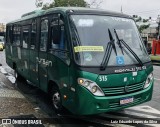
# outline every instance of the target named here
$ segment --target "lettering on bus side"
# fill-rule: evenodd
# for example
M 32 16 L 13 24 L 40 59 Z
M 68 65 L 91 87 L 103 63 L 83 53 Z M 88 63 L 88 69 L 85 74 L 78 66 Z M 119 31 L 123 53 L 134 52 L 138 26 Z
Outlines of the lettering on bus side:
M 40 64 L 44 65 L 45 66 L 51 66 L 52 68 L 52 61 L 51 61 L 41 58 L 36 57 L 36 61 Z

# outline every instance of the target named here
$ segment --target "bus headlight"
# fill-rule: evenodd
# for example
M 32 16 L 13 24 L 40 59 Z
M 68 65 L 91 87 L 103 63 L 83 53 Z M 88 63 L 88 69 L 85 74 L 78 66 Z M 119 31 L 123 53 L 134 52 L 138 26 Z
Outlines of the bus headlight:
M 152 82 L 153 78 L 153 73 L 149 74 L 149 75 L 146 80 L 144 87 L 144 89 L 148 88 L 149 87 L 151 82 Z
M 97 86 L 93 86 L 92 89 L 92 93 L 98 92 L 97 91 Z
M 83 86 L 88 89 L 91 93 L 97 96 L 105 96 L 105 95 L 99 86 L 94 82 L 90 80 L 81 78 L 78 78 L 78 84 Z

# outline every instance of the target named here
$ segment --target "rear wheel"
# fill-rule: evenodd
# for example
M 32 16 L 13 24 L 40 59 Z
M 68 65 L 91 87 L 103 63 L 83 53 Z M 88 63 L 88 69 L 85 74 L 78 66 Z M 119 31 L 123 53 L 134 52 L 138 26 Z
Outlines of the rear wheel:
M 17 82 L 18 80 L 21 81 L 19 80 L 24 80 L 24 79 L 18 72 L 16 68 L 14 70 L 14 76 Z

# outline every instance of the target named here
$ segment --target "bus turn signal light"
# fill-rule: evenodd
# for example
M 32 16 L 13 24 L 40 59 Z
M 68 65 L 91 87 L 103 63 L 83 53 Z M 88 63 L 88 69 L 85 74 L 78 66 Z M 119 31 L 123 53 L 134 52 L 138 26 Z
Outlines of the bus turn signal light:
M 64 99 L 67 99 L 67 97 L 68 96 L 64 95 Z

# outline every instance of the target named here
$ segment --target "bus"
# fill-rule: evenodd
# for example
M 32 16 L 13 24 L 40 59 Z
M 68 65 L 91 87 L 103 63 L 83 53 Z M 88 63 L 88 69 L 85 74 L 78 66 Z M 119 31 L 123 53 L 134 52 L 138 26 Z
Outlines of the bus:
M 9 66 L 15 70 L 15 75 L 17 79 L 23 78 L 50 95 L 53 107 L 56 111 L 64 111 L 61 109 L 68 109 L 71 113 L 79 115 L 85 115 L 96 114 L 120 110 L 133 106 L 138 105 L 151 100 L 154 82 L 153 73 L 153 68 L 152 64 L 135 23 L 131 16 L 119 13 L 103 10 L 74 7 L 58 7 L 45 10 L 40 10 L 27 13 L 22 15 L 21 19 L 7 23 L 6 36 L 6 61 Z

